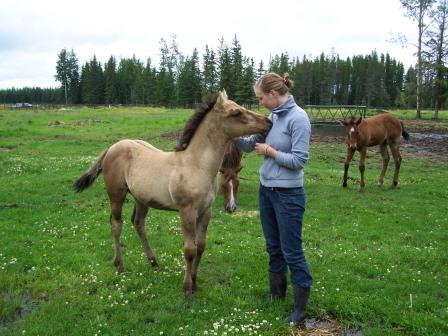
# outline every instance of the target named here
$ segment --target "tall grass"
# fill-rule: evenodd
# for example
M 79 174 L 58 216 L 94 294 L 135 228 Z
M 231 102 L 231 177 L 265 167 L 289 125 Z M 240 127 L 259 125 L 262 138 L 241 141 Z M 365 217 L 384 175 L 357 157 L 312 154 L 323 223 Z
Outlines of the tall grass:
M 223 210 L 221 195 L 217 197 L 207 238 L 207 247 L 199 269 L 198 289 L 193 302 L 184 302 L 182 286 L 184 264 L 182 233 L 177 212 L 150 210 L 147 222 L 148 235 L 162 267 L 155 271 L 149 265 L 130 222 L 132 199 L 125 205 L 122 237 L 125 274 L 117 275 L 112 264 L 113 250 L 109 222 L 109 206 L 102 179 L 82 194 L 74 194 L 71 188 L 73 181 L 85 171 L 103 149 L 122 138 L 141 138 L 164 150 L 172 150 L 176 141 L 169 135 L 179 130 L 191 114 L 190 110 L 134 109 L 81 109 L 62 111 L 17 111 L 5 110 L 0 112 L 0 246 L 0 335 L 124 335 L 288 335 L 291 329 L 282 321 L 292 307 L 291 288 L 285 301 L 270 303 L 267 297 L 267 258 L 259 222 L 257 199 L 259 157 L 247 153 L 244 158 L 237 214 L 228 216 Z M 312 143 L 305 175 L 308 200 L 304 226 L 305 251 L 315 280 L 309 306 L 309 316 L 333 316 L 350 328 L 362 330 L 364 335 L 448 335 L 448 299 L 447 282 L 448 214 L 446 207 L 448 174 L 445 161 L 422 159 L 405 150 L 399 186 L 395 191 L 390 188 L 390 179 L 382 189 L 375 186 L 380 168 L 380 157 L 374 152 L 368 152 L 365 193 L 357 191 L 358 175 L 355 161 L 350 171 L 349 188 L 340 187 L 345 147 L 339 143 L 324 144 Z

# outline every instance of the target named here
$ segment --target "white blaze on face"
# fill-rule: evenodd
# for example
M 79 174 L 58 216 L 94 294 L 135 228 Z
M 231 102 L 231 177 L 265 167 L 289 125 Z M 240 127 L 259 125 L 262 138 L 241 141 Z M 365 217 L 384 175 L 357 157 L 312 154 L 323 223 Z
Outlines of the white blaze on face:
M 350 130 L 351 133 L 355 133 L 355 130 L 353 126 Z
M 232 208 L 235 204 L 234 193 L 233 182 L 231 179 L 229 183 L 230 189 L 230 196 L 229 203 Z

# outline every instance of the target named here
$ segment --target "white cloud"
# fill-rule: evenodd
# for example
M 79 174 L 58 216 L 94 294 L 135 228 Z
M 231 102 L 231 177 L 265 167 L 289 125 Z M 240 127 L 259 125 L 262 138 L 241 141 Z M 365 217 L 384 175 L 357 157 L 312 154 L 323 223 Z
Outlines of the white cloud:
M 144 61 L 148 56 L 157 61 L 159 52 L 159 41 L 162 37 L 169 41 L 174 33 L 177 37 L 177 41 L 182 52 L 189 55 L 195 47 L 202 54 L 206 44 L 215 49 L 222 36 L 229 45 L 236 34 L 242 46 L 244 55 L 254 57 L 257 62 L 262 58 L 266 64 L 270 56 L 287 51 L 290 56 L 317 55 L 323 52 L 328 54 L 333 50 L 344 58 L 359 54 L 367 54 L 374 50 L 380 53 L 389 53 L 408 67 L 414 62 L 413 51 L 387 42 L 391 34 L 404 33 L 413 41 L 416 25 L 405 17 L 398 0 L 360 0 L 326 1 L 284 0 L 280 2 L 261 0 L 251 2 L 234 0 L 220 1 L 211 0 L 189 1 L 180 0 L 162 1 L 90 1 L 16 0 L 8 3 L 0 1 L 0 10 L 2 17 L 0 24 L 0 88 L 15 86 L 55 86 L 54 76 L 57 55 L 62 48 L 74 49 L 81 65 L 92 58 L 94 53 L 103 64 L 111 55 L 118 57 L 137 57 Z

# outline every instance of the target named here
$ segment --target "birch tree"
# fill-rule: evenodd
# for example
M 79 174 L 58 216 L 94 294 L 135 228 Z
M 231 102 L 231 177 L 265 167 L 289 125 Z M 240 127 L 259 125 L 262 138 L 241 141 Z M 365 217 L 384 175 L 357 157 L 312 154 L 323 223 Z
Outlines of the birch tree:
M 416 118 L 419 119 L 421 118 L 421 103 L 422 81 L 423 69 L 422 65 L 423 61 L 422 54 L 422 41 L 423 35 L 428 26 L 425 22 L 425 19 L 427 19 L 429 11 L 431 8 L 435 0 L 400 0 L 403 7 L 406 11 L 406 15 L 414 21 L 417 22 L 418 28 L 417 56 L 417 90 L 416 113 Z

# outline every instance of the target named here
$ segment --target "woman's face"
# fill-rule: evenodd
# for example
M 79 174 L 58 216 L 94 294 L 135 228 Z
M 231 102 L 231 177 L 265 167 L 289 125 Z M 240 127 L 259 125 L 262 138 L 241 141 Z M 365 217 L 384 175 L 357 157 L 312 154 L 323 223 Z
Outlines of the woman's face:
M 259 103 L 260 106 L 265 107 L 271 111 L 277 107 L 281 105 L 278 92 L 272 90 L 268 93 L 264 93 L 258 86 L 255 90 L 255 93 L 258 99 Z

